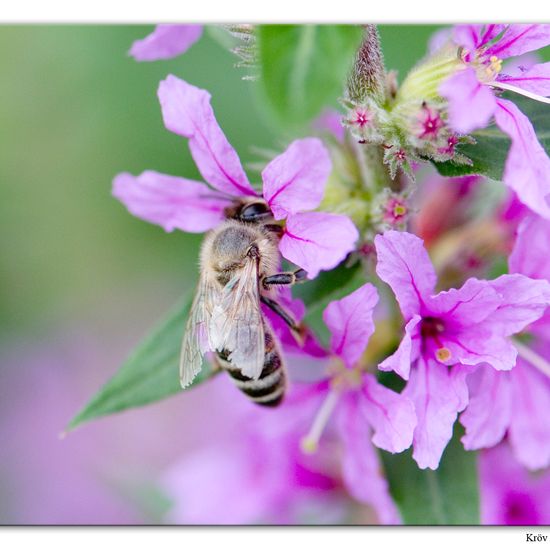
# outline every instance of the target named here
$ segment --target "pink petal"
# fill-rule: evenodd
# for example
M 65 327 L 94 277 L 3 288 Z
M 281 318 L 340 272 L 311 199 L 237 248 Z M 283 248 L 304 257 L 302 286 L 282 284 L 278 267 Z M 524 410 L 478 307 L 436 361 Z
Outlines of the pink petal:
M 465 48 L 468 52 L 472 52 L 480 46 L 480 39 L 481 25 L 477 24 L 466 24 L 462 25 L 456 25 L 453 29 L 453 39 L 456 44 Z
M 159 86 L 158 92 L 164 123 L 167 129 L 179 135 L 189 138 L 189 147 L 196 164 L 205 180 L 218 190 L 233 195 L 256 195 L 245 174 L 237 154 L 230 144 L 217 122 L 210 104 L 210 95 L 207 91 L 191 85 L 170 74 Z
M 345 137 L 345 130 L 342 121 L 342 113 L 332 109 L 327 109 L 316 119 L 314 120 L 312 125 L 314 129 L 327 132 L 329 133 L 340 142 L 343 142 Z
M 543 96 L 550 96 L 550 62 L 547 63 L 538 64 L 525 71 L 522 72 L 516 76 L 507 76 L 505 75 L 498 78 L 498 81 L 513 85 L 529 92 Z
M 312 210 L 318 207 L 322 200 L 326 181 L 332 169 L 331 159 L 327 150 L 318 138 L 307 138 L 292 142 L 285 152 L 273 159 L 262 172 L 263 186 L 263 194 L 277 220 L 283 219 L 289 215 L 304 211 Z
M 436 276 L 433 266 L 425 249 L 422 240 L 409 232 L 387 231 L 382 235 L 377 235 L 374 240 L 377 253 L 377 264 L 376 271 L 379 277 L 391 287 L 400 305 L 403 315 L 408 322 L 415 314 L 420 313 L 424 306 L 424 300 L 433 292 L 436 281 Z
M 414 432 L 413 457 L 421 469 L 429 468 L 434 469 L 438 467 L 442 454 L 452 436 L 454 423 L 458 413 L 465 405 L 464 395 L 467 391 L 464 378 L 455 376 L 447 367 L 432 361 L 419 360 L 417 368 L 412 371 L 410 379 L 403 394 L 414 402 L 418 422 Z
M 521 223 L 518 229 L 515 245 L 509 257 L 509 268 L 511 273 L 519 273 L 535 279 L 543 279 L 550 280 L 550 262 L 548 258 L 548 244 L 550 241 L 550 221 L 533 214 L 529 214 Z
M 548 176 L 550 172 L 550 159 L 538 140 L 531 122 L 511 101 L 500 99 L 497 102 L 498 107 L 495 112 L 495 120 L 500 129 L 510 137 L 512 142 L 507 158 L 505 166 L 503 181 L 516 192 L 520 200 L 532 210 L 545 218 L 550 219 L 550 180 Z
M 314 279 L 321 270 L 328 270 L 338 265 L 355 247 L 359 234 L 353 223 L 347 216 L 317 212 L 295 214 L 288 217 L 284 233 L 279 244 L 281 254 L 288 260 L 307 271 L 309 279 Z
M 451 29 L 449 27 L 440 29 L 431 35 L 429 39 L 428 46 L 428 53 L 432 54 L 436 53 L 439 49 L 445 45 L 450 41 L 452 33 Z
M 500 81 L 502 77 L 515 76 L 513 77 L 520 76 L 524 72 L 532 67 L 540 61 L 540 56 L 535 52 L 530 52 L 508 60 L 506 63 L 498 78 Z
M 519 361 L 517 365 L 510 374 L 512 382 L 512 397 L 513 409 L 509 432 L 510 441 L 517 459 L 526 467 L 532 469 L 538 469 L 550 466 L 550 424 L 549 420 L 550 404 L 550 380 L 537 370 L 523 361 Z
M 510 374 L 498 372 L 486 365 L 481 365 L 474 374 L 469 377 L 468 382 L 470 397 L 467 409 L 461 414 L 460 421 L 467 431 L 462 439 L 465 450 L 475 450 L 486 447 L 492 447 L 501 441 L 504 436 L 510 421 L 510 414 L 512 410 Z
M 451 289 L 447 291 L 443 291 L 430 298 L 429 302 L 430 316 L 442 318 L 450 328 L 467 327 L 481 322 L 493 314 L 502 303 L 502 299 L 488 281 L 469 278 L 460 289 Z
M 405 327 L 405 334 L 396 352 L 387 358 L 378 366 L 381 371 L 393 371 L 406 380 L 408 380 L 411 367 L 418 357 L 420 353 L 420 341 L 421 343 L 420 323 L 422 319 L 419 315 L 414 315 Z
M 506 442 L 501 445 L 480 453 L 479 465 L 481 518 L 483 524 L 494 525 L 548 525 L 550 521 L 550 472 L 543 472 L 539 475 L 533 475 L 528 471 L 515 459 L 510 447 Z
M 143 39 L 135 41 L 132 45 L 129 54 L 138 61 L 153 61 L 163 59 L 169 59 L 184 53 L 189 48 L 201 37 L 203 28 L 201 25 L 181 25 L 165 24 L 163 25 L 157 25 L 154 31 Z
M 526 326 L 542 317 L 550 303 L 550 282 L 543 280 L 534 280 L 519 274 L 504 275 L 490 282 L 491 286 L 499 293 L 503 302 L 495 313 L 491 315 L 490 322 L 493 328 L 503 335 L 511 335 L 522 331 Z
M 268 513 L 273 502 L 273 492 L 265 484 L 263 476 L 254 476 L 252 472 L 258 467 L 256 454 L 250 452 L 243 443 L 236 441 L 232 444 L 204 447 L 194 452 L 187 452 L 182 460 L 171 467 L 161 480 L 162 488 L 174 503 L 170 513 L 170 520 L 179 524 L 249 524 L 258 520 Z
M 128 173 L 122 173 L 116 176 L 113 182 L 113 195 L 125 205 L 130 213 L 151 223 L 159 225 L 169 232 L 178 229 L 185 231 L 198 233 L 206 231 L 216 226 L 224 220 L 224 208 L 231 204 L 228 200 L 202 183 L 152 171 L 146 171 L 138 176 L 134 176 Z
M 494 55 L 502 59 L 513 56 L 521 55 L 527 52 L 542 48 L 550 44 L 550 24 L 512 24 L 509 25 L 502 38 L 486 51 L 486 55 L 490 56 Z
M 470 53 L 472 53 L 500 34 L 505 27 L 505 25 L 499 24 L 490 24 L 486 25 L 480 24 L 463 24 L 461 25 L 456 25 L 453 30 L 453 38 L 455 43 L 465 48 Z
M 467 134 L 477 129 L 487 126 L 496 108 L 496 101 L 490 88 L 480 83 L 474 70 L 469 67 L 456 73 L 444 81 L 440 86 L 439 91 L 442 96 L 448 100 L 448 107 L 449 125 L 456 131 L 463 134 Z
M 334 354 L 342 358 L 347 367 L 351 368 L 360 358 L 367 346 L 369 340 L 374 331 L 373 312 L 379 298 L 376 288 L 371 284 L 367 283 L 349 295 L 339 300 L 330 302 L 323 313 L 323 320 L 331 332 L 331 348 Z
M 441 344 L 450 351 L 450 359 L 445 364 L 451 364 L 458 362 L 464 365 L 477 365 L 483 363 L 488 363 L 497 370 L 510 370 L 516 365 L 517 351 L 508 338 L 497 334 L 493 334 L 490 327 L 490 316 L 486 324 L 475 325 L 468 329 L 463 329 L 456 333 L 446 333 L 441 336 Z
M 414 405 L 406 396 L 397 393 L 379 384 L 373 374 L 366 374 L 363 378 L 363 384 L 361 389 L 364 399 L 361 400 L 361 405 L 369 422 L 374 430 L 372 441 L 378 447 L 392 453 L 402 452 L 412 444 L 413 434 L 416 424 L 416 417 Z
M 371 435 L 369 426 L 359 408 L 358 397 L 355 392 L 348 392 L 342 399 L 338 407 L 338 427 L 344 448 L 344 452 L 342 460 L 342 472 L 344 483 L 350 494 L 359 501 L 368 504 L 374 508 L 377 513 L 379 521 L 384 524 L 401 524 L 397 509 L 390 495 L 388 482 L 383 475 L 380 460 L 370 440 Z

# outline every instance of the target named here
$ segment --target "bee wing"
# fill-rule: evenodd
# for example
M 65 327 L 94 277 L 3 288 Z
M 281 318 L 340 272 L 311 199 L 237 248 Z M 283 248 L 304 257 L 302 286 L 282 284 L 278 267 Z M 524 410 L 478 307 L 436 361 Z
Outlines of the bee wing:
M 206 276 L 202 275 L 190 310 L 182 343 L 182 348 L 180 358 L 180 381 L 183 388 L 188 386 L 200 371 L 204 353 L 210 351 L 208 329 L 213 310 L 219 298 L 219 292 L 213 282 Z
M 264 325 L 260 305 L 259 281 L 257 260 L 250 258 L 242 270 L 224 288 L 221 295 L 221 299 L 214 309 L 209 328 L 210 346 L 214 349 L 228 352 L 228 360 L 234 365 L 239 368 L 244 375 L 250 378 L 258 379 L 262 373 L 265 355 Z

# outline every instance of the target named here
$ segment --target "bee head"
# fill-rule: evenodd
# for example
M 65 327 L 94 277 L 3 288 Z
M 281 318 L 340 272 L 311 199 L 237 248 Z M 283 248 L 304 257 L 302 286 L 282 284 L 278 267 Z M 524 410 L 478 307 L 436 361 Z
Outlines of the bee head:
M 246 202 L 240 201 L 225 209 L 225 214 L 227 218 L 237 220 L 248 223 L 261 223 L 273 218 L 273 215 L 267 203 L 260 199 L 256 199 Z

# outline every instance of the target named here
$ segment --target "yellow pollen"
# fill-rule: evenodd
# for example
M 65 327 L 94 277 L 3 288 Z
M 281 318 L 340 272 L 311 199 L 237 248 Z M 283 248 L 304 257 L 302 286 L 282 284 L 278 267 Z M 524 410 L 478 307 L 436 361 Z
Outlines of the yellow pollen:
M 490 64 L 488 68 L 488 70 L 493 72 L 496 74 L 500 72 L 502 68 L 502 60 L 497 57 L 497 56 L 494 55 L 490 57 Z
M 307 437 L 302 438 L 300 442 L 300 447 L 303 452 L 307 454 L 313 454 L 317 452 L 318 448 L 318 442 L 313 439 L 314 438 L 309 437 L 305 436 Z
M 397 216 L 401 216 L 405 214 L 406 214 L 407 210 L 405 206 L 403 205 L 399 205 L 399 204 L 394 207 L 394 215 Z
M 449 349 L 445 347 L 441 347 L 443 348 L 439 348 L 436 352 L 436 356 L 439 361 L 443 362 L 449 360 L 452 356 L 452 355 Z

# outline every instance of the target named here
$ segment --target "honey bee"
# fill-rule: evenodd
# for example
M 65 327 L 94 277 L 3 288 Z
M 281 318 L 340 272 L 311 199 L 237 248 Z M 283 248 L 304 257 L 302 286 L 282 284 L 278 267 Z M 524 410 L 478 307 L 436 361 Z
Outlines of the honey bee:
M 218 365 L 230 375 L 237 387 L 255 403 L 266 406 L 277 406 L 282 400 L 288 383 L 280 349 L 270 326 L 263 317 L 261 303 L 266 305 L 282 318 L 297 335 L 301 333 L 300 328 L 289 313 L 278 304 L 273 295 L 274 287 L 278 285 L 290 285 L 305 279 L 307 273 L 301 269 L 294 272 L 278 272 L 280 261 L 278 243 L 282 229 L 274 223 L 268 204 L 259 200 L 238 203 L 226 210 L 227 220 L 207 234 L 202 246 L 200 257 L 200 278 L 185 330 L 180 361 L 180 379 L 182 387 L 188 386 L 200 370 L 205 352 L 214 352 Z

